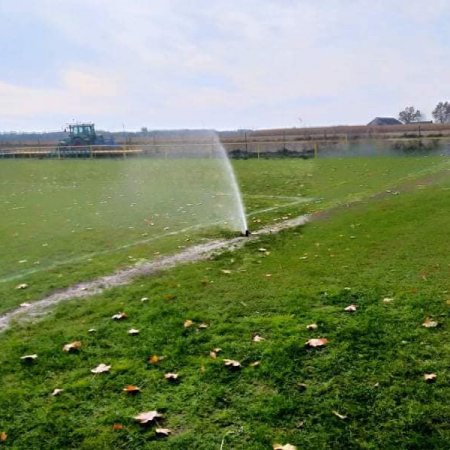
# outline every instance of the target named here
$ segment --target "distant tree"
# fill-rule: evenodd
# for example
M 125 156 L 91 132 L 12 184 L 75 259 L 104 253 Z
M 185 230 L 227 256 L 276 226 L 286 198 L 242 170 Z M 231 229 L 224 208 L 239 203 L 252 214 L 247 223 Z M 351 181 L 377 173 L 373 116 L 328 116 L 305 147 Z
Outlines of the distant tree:
M 450 103 L 446 101 L 447 102 L 439 102 L 433 111 L 432 114 L 433 117 L 437 123 L 450 123 Z
M 419 121 L 421 120 L 423 116 L 421 112 L 413 106 L 409 106 L 399 113 L 399 120 L 406 124 Z
M 146 127 L 142 127 L 141 129 L 141 133 L 144 135 L 148 135 L 148 128 Z

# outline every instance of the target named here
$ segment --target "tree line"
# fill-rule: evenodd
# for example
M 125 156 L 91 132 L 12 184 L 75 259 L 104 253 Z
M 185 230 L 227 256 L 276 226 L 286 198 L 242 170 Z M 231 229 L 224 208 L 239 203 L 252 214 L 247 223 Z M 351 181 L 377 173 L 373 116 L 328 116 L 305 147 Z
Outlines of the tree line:
M 399 113 L 398 118 L 400 121 L 406 124 L 417 122 L 424 120 L 424 114 L 418 109 L 413 106 L 407 106 Z M 431 113 L 435 122 L 443 124 L 450 123 L 450 102 L 444 101 L 446 102 L 439 102 Z

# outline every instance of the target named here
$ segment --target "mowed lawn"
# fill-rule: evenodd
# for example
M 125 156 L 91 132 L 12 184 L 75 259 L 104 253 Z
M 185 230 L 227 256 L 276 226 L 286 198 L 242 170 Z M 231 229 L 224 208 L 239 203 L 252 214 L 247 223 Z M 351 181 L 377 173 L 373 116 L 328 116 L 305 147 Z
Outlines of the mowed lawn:
M 310 161 L 241 161 L 236 166 L 245 194 L 258 203 L 261 194 L 320 197 L 322 201 L 308 206 L 310 210 L 356 198 L 364 200 L 350 208 L 344 206 L 300 228 L 251 241 L 241 250 L 222 254 L 205 262 L 181 266 L 158 276 L 139 279 L 129 286 L 114 289 L 91 299 L 66 303 L 56 308 L 53 315 L 34 324 L 16 326 L 0 335 L 0 431 L 6 439 L 0 446 L 21 449 L 143 449 L 271 449 L 274 443 L 295 445 L 299 449 L 446 449 L 450 441 L 448 308 L 450 303 L 449 271 L 450 184 L 449 171 L 406 183 L 404 179 L 425 174 L 445 162 L 426 159 L 358 159 Z M 163 416 L 145 428 L 132 419 L 141 412 L 155 410 Z M 306 348 L 305 343 L 312 338 L 326 338 L 329 342 L 321 348 Z M 372 192 L 388 189 L 402 179 L 397 192 L 369 198 Z M 81 348 L 75 353 L 63 353 L 63 345 L 80 340 Z M 108 372 L 94 375 L 90 370 L 102 363 L 112 366 Z M 284 210 L 261 214 L 261 220 L 277 220 Z M 233 371 L 224 365 L 224 358 L 239 361 L 242 367 Z M 130 384 L 140 387 L 140 393 L 131 396 L 122 390 Z M 156 435 L 155 428 L 169 428 L 172 432 L 167 438 Z M 177 373 L 180 379 L 174 384 L 165 379 L 166 373 Z M 20 360 L 21 355 L 38 354 L 31 364 Z M 128 318 L 114 322 L 112 315 L 124 311 Z M 427 383 L 423 374 L 436 374 L 435 382 Z M 425 320 L 437 322 L 437 327 L 423 327 Z M 127 333 L 132 327 L 141 331 L 135 337 Z M 59 396 L 51 396 L 55 388 L 64 389 Z M 357 311 L 344 311 L 352 303 Z M 317 329 L 306 329 L 316 323 Z
M 0 203 L 2 211 L 0 222 L 0 313 L 24 302 L 33 301 L 59 288 L 109 273 L 118 268 L 152 259 L 161 254 L 172 253 L 201 240 L 232 234 L 223 223 L 233 206 L 229 197 L 223 195 L 227 189 L 220 160 L 170 160 L 139 159 L 135 160 L 66 160 L 56 161 L 34 160 L 0 161 Z M 380 158 L 348 158 L 340 159 L 235 161 L 234 165 L 243 194 L 250 229 L 254 230 L 274 221 L 365 197 L 408 179 L 438 170 L 447 160 L 440 158 Z M 22 283 L 29 287 L 23 291 L 14 288 Z

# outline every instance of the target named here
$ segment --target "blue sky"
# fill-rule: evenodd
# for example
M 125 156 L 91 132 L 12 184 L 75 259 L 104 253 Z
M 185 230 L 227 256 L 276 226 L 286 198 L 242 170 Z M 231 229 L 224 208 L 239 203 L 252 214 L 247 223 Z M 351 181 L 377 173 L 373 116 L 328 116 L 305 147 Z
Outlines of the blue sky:
M 0 130 L 57 130 L 73 120 L 94 122 L 102 129 L 121 130 L 124 124 L 127 129 L 208 128 L 224 129 L 316 126 L 339 124 L 364 124 L 376 116 L 396 116 L 404 106 L 413 105 L 424 111 L 430 120 L 432 110 L 438 101 L 449 100 L 450 46 L 450 2 L 445 0 L 136 0 L 0 0 Z

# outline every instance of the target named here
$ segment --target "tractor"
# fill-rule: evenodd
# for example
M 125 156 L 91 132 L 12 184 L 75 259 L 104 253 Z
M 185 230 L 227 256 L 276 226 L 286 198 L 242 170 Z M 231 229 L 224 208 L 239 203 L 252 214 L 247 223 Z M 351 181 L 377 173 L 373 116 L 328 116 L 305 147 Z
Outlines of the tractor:
M 99 145 L 113 145 L 114 143 L 112 138 L 106 140 L 103 135 L 96 134 L 94 123 L 81 123 L 79 124 L 68 124 L 68 130 L 69 136 L 59 142 L 57 150 L 59 155 L 79 157 L 87 156 L 90 154 L 91 150 L 90 146 Z

